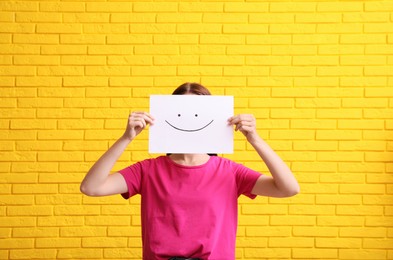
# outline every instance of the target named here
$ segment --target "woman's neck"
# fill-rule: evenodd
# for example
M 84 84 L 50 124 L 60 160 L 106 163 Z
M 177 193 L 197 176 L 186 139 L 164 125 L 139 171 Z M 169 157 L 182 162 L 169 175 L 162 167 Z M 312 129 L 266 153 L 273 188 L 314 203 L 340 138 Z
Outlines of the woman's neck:
M 170 157 L 170 159 L 174 161 L 174 162 L 178 164 L 190 166 L 194 166 L 201 165 L 205 163 L 209 160 L 210 156 L 207 154 L 172 154 L 168 156 Z

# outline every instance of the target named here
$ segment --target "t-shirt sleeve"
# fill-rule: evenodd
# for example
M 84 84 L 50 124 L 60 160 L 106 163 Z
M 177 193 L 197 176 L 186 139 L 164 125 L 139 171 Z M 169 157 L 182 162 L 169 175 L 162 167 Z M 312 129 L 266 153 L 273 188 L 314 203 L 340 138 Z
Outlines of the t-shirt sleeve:
M 118 172 L 122 175 L 126 182 L 128 188 L 128 192 L 121 194 L 124 199 L 127 199 L 133 196 L 133 195 L 140 194 L 141 184 L 142 180 L 143 164 L 142 162 L 138 162 L 123 169 Z
M 257 180 L 261 175 L 261 173 L 255 171 L 249 168 L 248 168 L 241 164 L 236 163 L 235 166 L 236 182 L 237 186 L 238 196 L 243 195 L 244 195 L 254 200 L 257 195 L 251 193 L 252 190 Z

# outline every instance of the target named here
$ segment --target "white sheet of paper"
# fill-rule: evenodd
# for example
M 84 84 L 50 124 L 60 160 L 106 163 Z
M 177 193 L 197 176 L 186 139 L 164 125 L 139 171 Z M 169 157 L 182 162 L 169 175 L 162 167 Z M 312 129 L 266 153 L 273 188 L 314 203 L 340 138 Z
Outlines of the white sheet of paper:
M 233 96 L 193 95 L 152 95 L 150 98 L 150 113 L 155 119 L 154 124 L 150 126 L 149 133 L 149 153 L 233 153 L 233 126 L 229 126 L 227 121 L 233 114 Z

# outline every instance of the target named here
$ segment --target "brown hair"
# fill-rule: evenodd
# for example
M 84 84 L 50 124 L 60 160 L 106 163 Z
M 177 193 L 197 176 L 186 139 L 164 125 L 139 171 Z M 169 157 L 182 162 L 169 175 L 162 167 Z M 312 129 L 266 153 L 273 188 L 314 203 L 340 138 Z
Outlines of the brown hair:
M 205 87 L 202 85 L 198 83 L 193 83 L 187 82 L 177 87 L 172 94 L 173 95 L 194 94 L 197 95 L 211 95 L 210 91 Z

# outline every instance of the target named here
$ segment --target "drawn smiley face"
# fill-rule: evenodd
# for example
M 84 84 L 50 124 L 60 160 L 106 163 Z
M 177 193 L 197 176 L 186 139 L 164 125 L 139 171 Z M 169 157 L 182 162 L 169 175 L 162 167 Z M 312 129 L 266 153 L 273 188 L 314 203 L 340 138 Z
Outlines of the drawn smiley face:
M 201 126 L 196 128 L 191 129 L 189 128 L 182 128 L 174 125 L 174 123 L 171 123 L 167 120 L 165 120 L 166 123 L 173 128 L 179 131 L 188 132 L 195 132 L 200 131 L 204 129 L 213 123 L 214 120 L 212 120 L 206 124 L 201 124 Z M 190 115 L 183 115 L 185 114 L 178 113 L 177 116 L 179 119 L 183 116 L 187 116 L 190 117 Z M 193 116 L 195 120 L 198 120 L 198 115 L 196 112 Z

